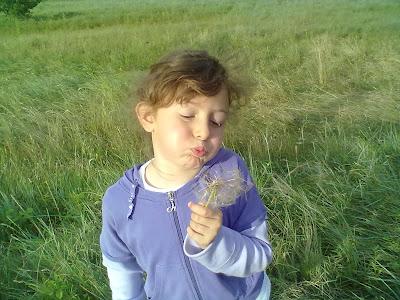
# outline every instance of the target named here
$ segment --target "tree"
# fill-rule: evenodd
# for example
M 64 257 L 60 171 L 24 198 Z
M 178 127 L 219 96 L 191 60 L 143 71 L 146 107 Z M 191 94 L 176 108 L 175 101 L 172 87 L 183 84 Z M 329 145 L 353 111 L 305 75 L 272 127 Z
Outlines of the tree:
M 0 12 L 3 12 L 8 15 L 13 15 L 17 16 L 22 17 L 28 16 L 30 14 L 30 10 L 36 6 L 42 1 L 40 0 L 0 0 Z

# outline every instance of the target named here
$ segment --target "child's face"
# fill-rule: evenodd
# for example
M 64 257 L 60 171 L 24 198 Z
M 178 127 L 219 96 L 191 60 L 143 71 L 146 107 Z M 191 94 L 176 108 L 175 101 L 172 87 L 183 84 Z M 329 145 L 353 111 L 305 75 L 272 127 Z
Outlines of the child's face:
M 182 169 L 190 169 L 199 168 L 206 162 L 214 157 L 220 148 L 222 143 L 224 130 L 224 125 L 228 115 L 229 107 L 226 90 L 223 88 L 217 95 L 209 97 L 198 95 L 187 103 L 182 104 L 174 103 L 168 107 L 160 108 L 154 113 L 154 120 L 152 126 L 152 138 L 155 158 L 161 163 L 173 165 L 178 168 Z

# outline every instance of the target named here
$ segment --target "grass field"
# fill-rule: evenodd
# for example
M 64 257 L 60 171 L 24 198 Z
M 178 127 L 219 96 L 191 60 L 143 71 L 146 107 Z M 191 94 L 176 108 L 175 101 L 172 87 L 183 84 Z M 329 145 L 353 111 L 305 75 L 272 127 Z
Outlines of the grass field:
M 0 299 L 110 299 L 105 270 L 101 265 L 99 242 L 101 198 L 107 186 L 119 178 L 124 170 L 148 156 L 131 114 L 132 100 L 131 91 L 148 66 L 168 51 L 178 48 L 206 49 L 226 62 L 237 76 L 245 74 L 253 81 L 254 90 L 249 105 L 239 112 L 228 127 L 225 145 L 241 153 L 247 162 L 269 212 L 269 229 L 274 251 L 274 260 L 267 270 L 272 281 L 272 299 L 400 299 L 400 3 L 394 0 L 336 1 L 277 1 L 204 1 L 112 1 L 98 0 L 52 1 L 48 0 L 35 7 L 29 20 L 0 16 Z

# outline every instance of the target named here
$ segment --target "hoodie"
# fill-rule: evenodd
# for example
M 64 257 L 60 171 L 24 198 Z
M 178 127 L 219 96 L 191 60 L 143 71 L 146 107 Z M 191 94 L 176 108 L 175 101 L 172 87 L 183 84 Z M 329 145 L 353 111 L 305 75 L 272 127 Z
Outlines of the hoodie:
M 240 233 L 258 226 L 266 221 L 266 208 L 262 202 L 243 161 L 236 153 L 222 147 L 215 157 L 206 163 L 195 177 L 176 191 L 161 193 L 145 190 L 143 182 L 139 173 L 140 164 L 126 171 L 123 177 L 107 189 L 103 199 L 102 213 L 103 225 L 100 237 L 100 244 L 103 255 L 108 261 L 124 266 L 140 279 L 145 273 L 145 279 L 139 284 L 144 288 L 134 299 L 141 299 L 144 295 L 149 299 L 195 299 L 199 300 L 212 299 L 256 299 L 262 287 L 265 267 L 271 260 L 271 247 L 267 241 L 247 236 Z M 206 249 L 199 251 L 187 240 L 186 229 L 190 220 L 190 211 L 187 204 L 197 198 L 196 190 L 200 189 L 201 179 L 206 174 L 210 174 L 214 177 L 222 177 L 227 170 L 239 170 L 243 179 L 250 188 L 241 194 L 232 205 L 222 208 L 223 216 L 223 226 L 215 239 Z

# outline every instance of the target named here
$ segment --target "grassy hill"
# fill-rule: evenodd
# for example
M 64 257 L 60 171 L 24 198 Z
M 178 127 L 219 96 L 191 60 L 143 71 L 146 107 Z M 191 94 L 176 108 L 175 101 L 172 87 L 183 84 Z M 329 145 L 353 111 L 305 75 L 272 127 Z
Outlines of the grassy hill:
M 0 14 L 0 299 L 110 299 L 110 294 L 98 244 L 101 198 L 107 186 L 119 178 L 124 170 L 145 159 L 148 153 L 136 128 L 132 113 L 134 84 L 151 64 L 167 52 L 179 48 L 206 49 L 226 62 L 235 76 L 250 79 L 253 92 L 249 104 L 235 115 L 228 127 L 225 145 L 238 151 L 246 160 L 269 211 L 269 231 L 274 250 L 274 260 L 267 270 L 272 281 L 272 299 L 400 299 L 400 3 L 394 0 L 336 1 L 279 0 L 217 1 L 159 1 L 49 0 L 37 5 L 29 19 L 17 19 Z

